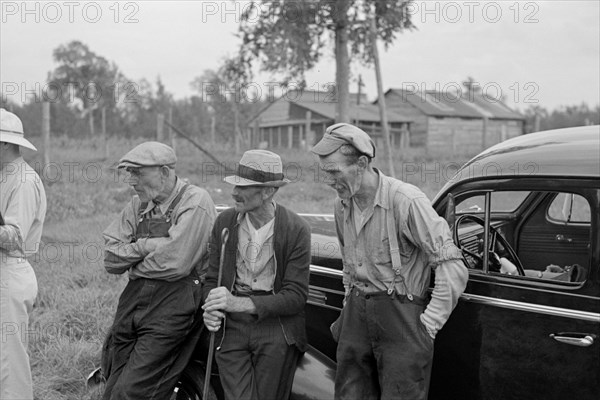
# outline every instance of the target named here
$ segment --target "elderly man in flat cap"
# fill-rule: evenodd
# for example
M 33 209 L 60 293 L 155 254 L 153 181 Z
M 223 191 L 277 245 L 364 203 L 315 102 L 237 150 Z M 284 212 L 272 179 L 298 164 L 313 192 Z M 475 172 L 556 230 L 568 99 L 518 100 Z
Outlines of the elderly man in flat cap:
M 207 192 L 178 178 L 175 173 L 176 156 L 172 147 L 156 142 L 147 142 L 139 145 L 120 159 L 118 166 L 129 173 L 128 182 L 137 193 L 117 218 L 103 233 L 105 241 L 105 269 L 112 274 L 128 273 L 129 281 L 119 300 L 112 331 L 112 353 L 109 361 L 110 369 L 103 400 L 163 400 L 169 397 L 185 364 L 175 363 L 180 350 L 193 325 L 196 315 L 200 316 L 201 287 L 200 276 L 204 274 L 208 259 L 208 240 L 216 215 L 214 204 Z
M 25 137 L 22 122 L 16 115 L 0 108 L 0 319 L 1 323 L 0 400 L 24 399 L 33 399 L 32 382 L 27 348 L 28 320 L 38 289 L 35 273 L 27 259 L 38 251 L 46 210 L 46 196 L 40 177 L 24 160 L 21 155 L 21 147 L 37 150 Z
M 371 165 L 375 152 L 375 145 L 367 133 L 350 124 L 340 123 L 328 127 L 321 141 L 311 151 L 319 156 L 319 165 L 326 183 L 337 192 L 334 211 L 337 233 L 341 247 L 343 263 L 343 281 L 346 294 L 340 319 L 332 326 L 332 333 L 338 333 L 337 363 L 335 399 L 426 399 L 433 357 L 434 338 L 449 317 L 466 285 L 468 273 L 462 261 L 460 250 L 454 245 L 447 222 L 437 214 L 424 194 L 414 186 L 386 176 Z M 435 269 L 435 283 L 430 301 L 427 296 L 431 268 Z
M 283 176 L 281 159 L 277 154 L 264 150 L 252 150 L 245 152 L 234 175 L 225 178 L 226 182 L 233 185 L 232 195 L 236 206 L 222 212 L 215 223 L 210 240 L 210 261 L 205 288 L 204 321 L 207 328 L 215 333 L 223 325 L 218 342 L 216 358 L 226 399 L 284 400 L 289 398 L 298 357 L 306 348 L 306 340 L 304 309 L 308 294 L 310 254 L 310 228 L 304 220 L 293 212 L 274 202 L 273 198 L 279 187 L 289 182 Z M 216 288 L 223 229 L 229 230 L 229 239 L 225 245 L 221 286 Z

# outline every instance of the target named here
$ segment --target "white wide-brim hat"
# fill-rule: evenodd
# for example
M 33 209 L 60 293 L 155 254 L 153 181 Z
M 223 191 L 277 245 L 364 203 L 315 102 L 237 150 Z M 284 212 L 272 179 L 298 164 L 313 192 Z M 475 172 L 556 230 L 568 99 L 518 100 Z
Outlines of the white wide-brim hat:
M 0 110 L 0 142 L 12 143 L 32 150 L 37 151 L 36 147 L 24 137 L 24 132 L 21 120 L 14 114 L 2 108 Z
M 280 187 L 285 185 L 291 181 L 284 179 L 282 162 L 280 156 L 272 152 L 265 150 L 249 150 L 244 153 L 237 167 L 235 174 L 225 177 L 223 181 L 236 186 L 261 186 Z

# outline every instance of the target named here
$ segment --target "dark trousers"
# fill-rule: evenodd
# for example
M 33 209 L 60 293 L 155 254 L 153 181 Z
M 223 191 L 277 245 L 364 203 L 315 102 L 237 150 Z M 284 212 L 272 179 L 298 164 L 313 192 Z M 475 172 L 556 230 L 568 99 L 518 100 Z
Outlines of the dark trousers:
M 404 296 L 390 296 L 383 292 L 367 295 L 354 287 L 343 310 L 343 319 L 337 351 L 337 368 L 335 384 L 335 400 L 399 399 L 414 400 L 427 400 L 433 355 L 433 342 L 419 318 L 425 307 L 425 301 L 415 298 L 412 303 Z
M 222 386 L 227 400 L 288 400 L 291 390 L 295 371 L 300 352 L 295 345 L 288 345 L 283 334 L 283 330 L 278 318 L 269 318 L 258 322 L 256 316 L 248 314 L 236 313 L 228 313 L 223 340 L 221 346 L 216 352 L 216 359 L 218 364 Z
M 179 357 L 185 341 L 201 314 L 197 313 L 201 300 L 201 285 L 198 278 L 190 276 L 174 282 L 145 279 L 130 280 L 120 298 L 112 330 L 113 337 L 110 358 L 110 369 L 103 400 L 168 400 L 179 376 L 187 363 Z

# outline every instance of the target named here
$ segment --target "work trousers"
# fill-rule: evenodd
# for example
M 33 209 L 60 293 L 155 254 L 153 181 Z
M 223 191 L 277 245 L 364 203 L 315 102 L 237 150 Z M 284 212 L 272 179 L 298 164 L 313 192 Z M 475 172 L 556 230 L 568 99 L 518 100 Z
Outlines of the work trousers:
M 282 327 L 278 318 L 268 318 L 259 322 L 257 316 L 243 313 L 228 313 L 226 321 L 224 336 L 220 347 L 216 352 L 216 359 L 219 369 L 221 382 L 224 390 L 226 400 L 287 400 L 290 395 L 296 366 L 301 353 L 295 345 L 288 345 L 284 336 Z
M 179 376 L 185 367 L 185 363 L 178 362 L 178 356 L 197 318 L 202 317 L 197 311 L 201 301 L 201 285 L 198 278 L 190 276 L 174 282 L 146 279 L 141 278 L 129 281 L 120 298 L 112 330 L 112 338 L 110 369 L 103 400 L 164 400 L 170 398 Z
M 29 314 L 31 313 L 38 289 L 36 277 L 31 265 L 24 259 L 15 259 L 4 257 L 0 261 L 0 312 L 1 334 L 0 361 L 0 400 L 33 400 L 32 381 L 28 353 L 27 353 L 29 329 Z
M 335 400 L 369 400 L 382 399 L 423 400 L 427 399 L 433 356 L 433 340 L 420 320 L 420 316 L 425 306 L 425 301 L 416 297 L 410 302 L 405 296 L 389 295 L 385 292 L 367 294 L 354 287 L 348 297 L 343 311 L 341 331 L 337 351 L 337 367 L 335 385 Z

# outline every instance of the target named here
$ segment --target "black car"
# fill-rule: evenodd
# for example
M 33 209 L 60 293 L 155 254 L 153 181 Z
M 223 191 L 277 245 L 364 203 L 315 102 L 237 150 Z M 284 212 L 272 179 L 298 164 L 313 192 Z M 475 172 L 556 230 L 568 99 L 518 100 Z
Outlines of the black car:
M 467 287 L 450 319 L 436 337 L 429 399 L 600 399 L 600 156 L 600 126 L 589 126 L 529 134 L 503 142 L 483 152 L 464 165 L 432 201 L 435 210 L 449 222 L 469 268 L 469 279 Z M 307 319 L 309 342 L 332 363 L 322 363 L 315 375 L 331 377 L 336 345 L 329 332 L 329 327 L 339 313 L 343 296 L 339 250 L 333 244 L 333 226 L 325 224 L 326 216 L 307 216 L 313 227 L 313 261 Z M 322 387 L 333 388 L 332 380 Z

